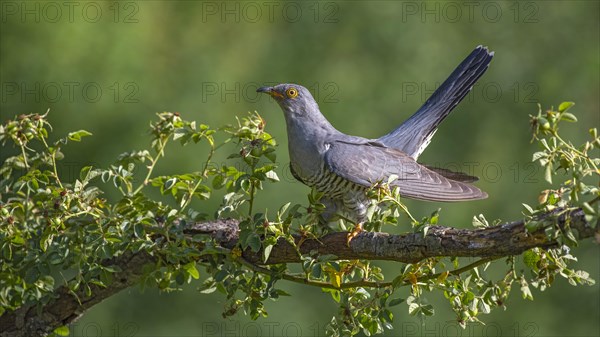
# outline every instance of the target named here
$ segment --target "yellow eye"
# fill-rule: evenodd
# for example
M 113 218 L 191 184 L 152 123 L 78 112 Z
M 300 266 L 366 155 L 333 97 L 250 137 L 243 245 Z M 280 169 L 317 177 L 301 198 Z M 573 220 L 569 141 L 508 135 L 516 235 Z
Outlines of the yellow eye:
M 298 96 L 298 90 L 294 88 L 290 88 L 286 90 L 286 94 L 288 97 L 289 98 L 294 98 Z

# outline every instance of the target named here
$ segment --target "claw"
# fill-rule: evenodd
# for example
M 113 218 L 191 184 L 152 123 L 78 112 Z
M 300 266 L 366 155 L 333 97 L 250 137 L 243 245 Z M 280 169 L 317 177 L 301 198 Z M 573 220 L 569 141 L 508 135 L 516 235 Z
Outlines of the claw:
M 350 243 L 353 238 L 363 231 L 362 223 L 357 223 L 352 231 L 348 233 L 347 238 L 347 245 L 350 246 Z

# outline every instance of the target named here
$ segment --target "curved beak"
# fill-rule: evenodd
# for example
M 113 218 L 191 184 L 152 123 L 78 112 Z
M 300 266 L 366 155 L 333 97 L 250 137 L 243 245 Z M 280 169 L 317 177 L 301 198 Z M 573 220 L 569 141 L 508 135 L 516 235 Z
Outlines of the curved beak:
M 266 93 L 273 97 L 283 98 L 283 95 L 278 92 L 272 87 L 262 87 L 257 89 L 257 92 L 262 93 Z

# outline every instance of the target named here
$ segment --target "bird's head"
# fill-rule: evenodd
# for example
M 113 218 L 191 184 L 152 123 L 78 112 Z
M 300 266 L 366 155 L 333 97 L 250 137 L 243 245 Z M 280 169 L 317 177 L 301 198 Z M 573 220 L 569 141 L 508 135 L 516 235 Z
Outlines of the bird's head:
M 318 106 L 308 89 L 302 86 L 295 84 L 280 84 L 272 87 L 262 87 L 257 90 L 257 92 L 269 94 L 280 106 L 286 115 L 290 114 L 295 116 L 300 115 L 311 115 L 318 112 L 320 114 Z

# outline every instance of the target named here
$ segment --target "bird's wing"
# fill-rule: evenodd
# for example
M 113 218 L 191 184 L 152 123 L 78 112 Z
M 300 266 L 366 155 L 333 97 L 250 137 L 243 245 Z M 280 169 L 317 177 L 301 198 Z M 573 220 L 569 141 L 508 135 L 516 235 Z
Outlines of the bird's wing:
M 438 201 L 457 201 L 487 198 L 487 194 L 476 187 L 469 184 L 449 179 L 419 164 L 409 156 L 396 149 L 386 147 L 376 142 L 368 142 L 360 143 L 341 141 L 336 141 L 331 143 L 329 148 L 326 152 L 324 158 L 327 169 L 343 178 L 361 186 L 370 187 L 379 182 L 387 182 L 388 176 L 395 175 L 399 178 L 391 184 L 400 187 L 400 194 L 404 197 L 423 200 Z
M 462 172 L 458 172 L 443 168 L 436 167 L 428 165 L 421 164 L 433 171 L 449 179 L 461 182 L 471 183 L 479 180 L 479 178 Z
M 396 129 L 377 140 L 389 147 L 399 149 L 416 160 L 430 142 L 439 124 L 470 91 L 475 83 L 486 71 L 494 53 L 488 51 L 487 47 L 478 46 L 452 73 L 432 95 L 419 110 Z

